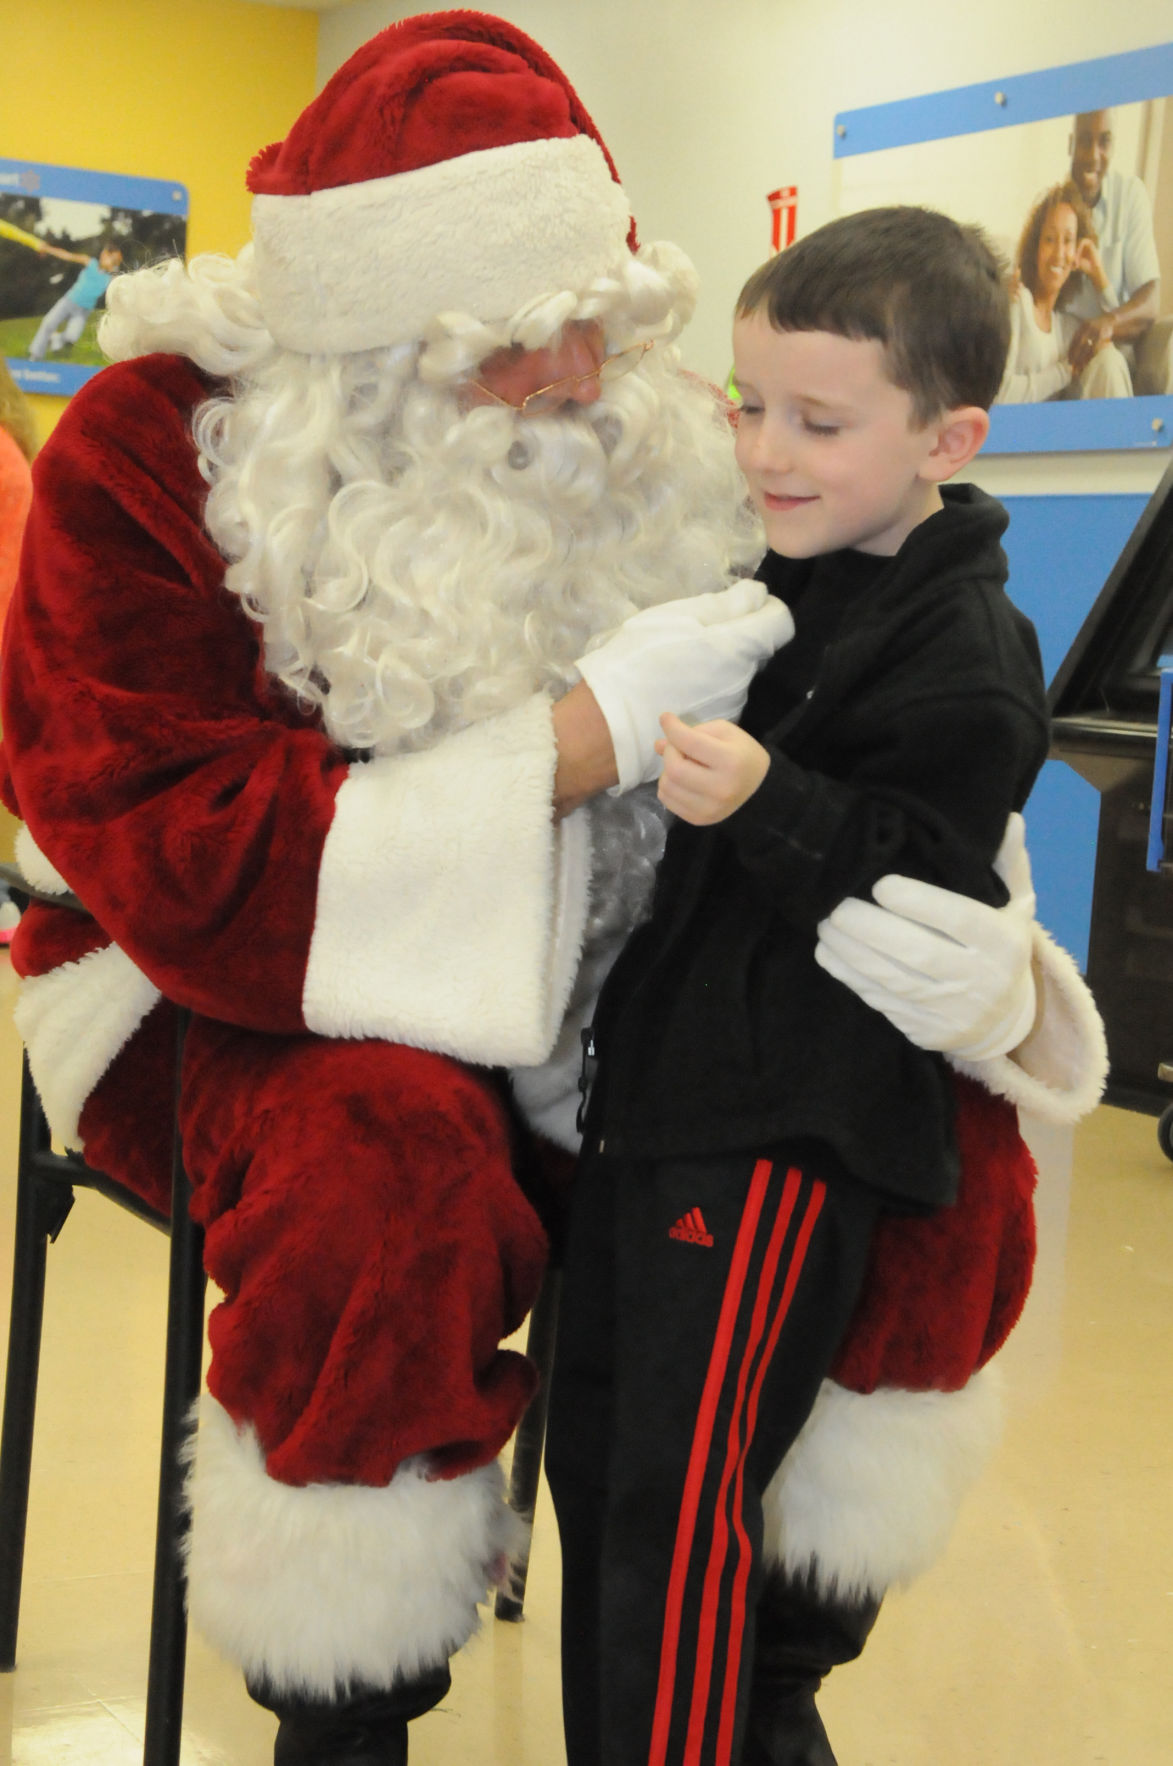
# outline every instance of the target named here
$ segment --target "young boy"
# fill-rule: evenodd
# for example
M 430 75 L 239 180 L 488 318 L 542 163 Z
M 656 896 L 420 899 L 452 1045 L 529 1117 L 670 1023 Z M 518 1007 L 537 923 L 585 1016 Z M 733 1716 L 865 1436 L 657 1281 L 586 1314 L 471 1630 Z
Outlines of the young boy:
M 1035 632 L 1004 595 L 1003 509 L 973 487 L 942 488 L 980 449 L 1008 350 L 1009 309 L 997 262 L 979 234 L 935 213 L 909 208 L 870 211 L 837 221 L 768 262 L 742 290 L 734 330 L 738 455 L 770 544 L 758 576 L 791 607 L 796 635 L 756 676 L 740 722 L 690 726 L 665 714 L 661 798 L 673 816 L 650 919 L 632 938 L 605 985 L 593 1027 L 597 1060 L 568 1242 L 547 1462 L 563 1540 L 565 1701 L 569 1766 L 834 1766 L 812 1694 L 830 1665 L 859 1654 L 891 1574 L 866 1506 L 844 1492 L 910 1471 L 834 1440 L 804 1503 L 827 1510 L 835 1562 L 793 1540 L 771 1544 L 768 1488 L 827 1392 L 828 1374 L 852 1388 L 964 1386 L 1009 1325 L 992 1330 L 996 1276 L 976 1303 L 978 1348 L 960 1345 L 975 1324 L 973 1297 L 929 1229 L 960 1214 L 954 1083 L 941 1058 L 918 1050 L 815 962 L 816 927 L 837 903 L 896 870 L 996 904 L 1005 896 L 992 865 L 1009 811 L 1021 808 L 1048 749 L 1048 722 Z M 877 1241 L 905 1229 L 932 1267 L 909 1279 L 921 1311 L 935 1282 L 948 1294 L 893 1380 L 891 1359 L 853 1381 L 838 1365 Z M 988 1165 L 990 1195 L 1018 1195 L 977 1256 L 1003 1264 L 1029 1232 L 1029 1192 L 1010 1106 L 990 1098 L 1011 1119 L 969 1138 Z M 794 1490 L 782 1492 L 783 1530 L 796 1526 Z

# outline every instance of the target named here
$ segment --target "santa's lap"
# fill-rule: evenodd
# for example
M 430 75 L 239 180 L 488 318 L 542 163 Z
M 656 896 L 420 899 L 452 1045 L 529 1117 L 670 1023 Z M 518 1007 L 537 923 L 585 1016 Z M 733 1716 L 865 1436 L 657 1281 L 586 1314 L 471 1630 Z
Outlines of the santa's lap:
M 382 1041 L 271 1036 L 195 1017 L 186 1042 L 181 1119 L 194 1216 L 206 1230 L 205 1267 L 224 1297 L 211 1315 L 208 1388 L 232 1418 L 255 1428 L 270 1477 L 293 1484 L 342 1481 L 384 1486 L 404 1459 L 424 1453 L 441 1476 L 458 1474 L 490 1461 L 508 1440 L 534 1389 L 535 1374 L 523 1357 L 498 1345 L 522 1322 L 536 1294 L 546 1259 L 546 1232 L 515 1176 L 515 1133 L 494 1076 L 436 1054 Z M 90 1161 L 165 1207 L 173 1019 L 169 1007 L 154 1011 L 88 1101 L 80 1125 Z

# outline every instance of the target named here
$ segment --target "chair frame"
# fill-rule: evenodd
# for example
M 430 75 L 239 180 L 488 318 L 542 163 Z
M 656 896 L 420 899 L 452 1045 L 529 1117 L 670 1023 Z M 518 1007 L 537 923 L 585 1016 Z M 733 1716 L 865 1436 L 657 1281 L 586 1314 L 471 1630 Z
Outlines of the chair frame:
M 530 1316 L 526 1352 L 539 1371 L 540 1386 L 523 1415 L 515 1432 L 509 1482 L 509 1504 L 525 1528 L 522 1539 L 510 1557 L 506 1582 L 497 1592 L 493 1609 L 496 1619 L 517 1622 L 522 1619 L 536 1506 L 543 1456 L 561 1281 L 557 1269 L 548 1269 Z
M 179 1766 L 187 1639 L 183 1556 L 187 1522 L 181 1452 L 201 1383 L 206 1281 L 203 1265 L 203 1233 L 189 1215 L 190 1185 L 184 1164 L 178 1121 L 178 1086 L 189 1013 L 180 1010 L 177 1030 L 175 1119 L 172 1160 L 172 1210 L 168 1218 L 147 1206 L 130 1190 L 87 1165 L 79 1153 L 56 1153 L 25 1056 L 23 1065 L 12 1295 L 6 1380 L 0 1436 L 0 1672 L 15 1668 L 48 1248 L 56 1240 L 73 1205 L 75 1186 L 95 1190 L 170 1236 L 170 1258 L 159 1479 L 143 1766 Z M 76 897 L 37 891 L 14 866 L 0 864 L 0 876 L 15 896 L 81 909 Z

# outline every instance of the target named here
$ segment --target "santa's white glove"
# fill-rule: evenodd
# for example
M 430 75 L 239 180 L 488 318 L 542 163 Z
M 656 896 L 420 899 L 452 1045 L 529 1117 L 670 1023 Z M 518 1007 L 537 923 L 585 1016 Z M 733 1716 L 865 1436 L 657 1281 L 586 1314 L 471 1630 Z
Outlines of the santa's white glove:
M 1031 956 L 1035 901 L 1021 815 L 1012 814 L 994 867 L 1011 893 L 1007 904 L 997 909 L 935 886 L 896 875 L 885 876 L 874 886 L 875 903 L 848 898 L 820 924 L 816 956 L 819 963 L 920 1047 L 979 1061 L 1007 1052 L 1023 1041 L 1034 1021 L 1036 1005 Z
M 604 644 L 580 658 L 576 666 L 597 701 L 611 735 L 619 778 L 613 794 L 659 777 L 663 764 L 654 744 L 662 735 L 659 716 L 667 710 L 693 722 L 738 718 L 750 684 L 762 662 L 793 637 L 794 625 L 788 608 L 758 582 L 745 579 L 727 589 L 668 602 L 633 614 Z

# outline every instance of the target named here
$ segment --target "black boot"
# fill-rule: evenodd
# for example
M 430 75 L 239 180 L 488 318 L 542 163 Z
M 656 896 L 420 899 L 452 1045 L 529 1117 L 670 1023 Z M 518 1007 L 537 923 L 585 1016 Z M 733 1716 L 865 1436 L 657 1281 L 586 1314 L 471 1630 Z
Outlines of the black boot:
M 274 1766 L 408 1766 L 407 1722 L 433 1708 L 449 1691 L 450 1675 L 446 1665 L 390 1690 L 356 1689 L 331 1701 L 275 1694 L 261 1682 L 248 1682 L 250 1696 L 277 1715 L 280 1721 L 274 1749 Z
M 812 1577 L 795 1579 L 776 1572 L 767 1577 L 757 1612 L 754 1665 L 742 1766 L 836 1766 L 836 1761 L 814 1701 L 823 1677 L 834 1667 L 859 1656 L 879 1612 L 879 1598 L 846 1600 L 820 1593 Z

